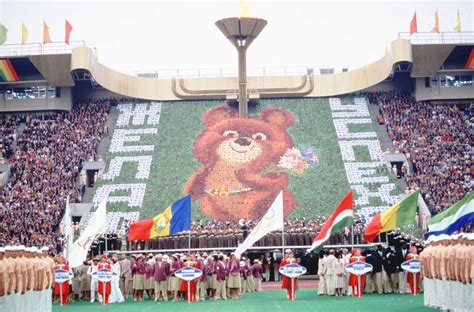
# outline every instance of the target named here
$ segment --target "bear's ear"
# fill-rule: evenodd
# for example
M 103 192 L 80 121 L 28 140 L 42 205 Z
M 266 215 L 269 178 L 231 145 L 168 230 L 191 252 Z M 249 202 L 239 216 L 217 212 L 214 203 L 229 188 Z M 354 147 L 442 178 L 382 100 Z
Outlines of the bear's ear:
M 202 120 L 205 125 L 209 127 L 214 125 L 219 122 L 225 119 L 234 118 L 238 116 L 238 111 L 226 105 L 220 105 L 222 106 L 217 106 L 211 109 L 204 114 Z
M 264 121 L 268 123 L 276 125 L 282 128 L 288 128 L 293 125 L 295 121 L 294 117 L 291 113 L 276 107 L 271 106 L 273 107 L 265 107 L 260 114 L 260 118 Z

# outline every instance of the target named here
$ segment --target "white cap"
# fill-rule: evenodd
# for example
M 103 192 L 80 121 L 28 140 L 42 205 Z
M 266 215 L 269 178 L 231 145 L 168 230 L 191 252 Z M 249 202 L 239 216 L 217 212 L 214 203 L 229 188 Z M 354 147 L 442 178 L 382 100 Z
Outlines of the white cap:
M 24 250 L 26 252 L 30 252 L 30 250 L 31 252 L 30 247 L 25 247 Z
M 38 250 L 38 248 L 36 247 L 31 247 L 30 250 L 32 252 L 37 252 Z
M 37 250 L 38 255 L 39 254 L 42 254 L 42 251 L 41 250 Z
M 20 251 L 24 251 L 25 250 L 25 246 L 23 245 L 19 245 L 18 247 L 17 245 L 17 250 Z
M 6 246 L 5 247 L 5 251 L 13 251 L 13 249 L 14 251 L 13 246 L 8 245 Z
M 44 245 L 41 249 L 41 251 L 49 251 L 49 247 L 45 246 Z
M 5 248 L 4 247 L 0 247 L 0 253 L 4 253 L 5 252 Z

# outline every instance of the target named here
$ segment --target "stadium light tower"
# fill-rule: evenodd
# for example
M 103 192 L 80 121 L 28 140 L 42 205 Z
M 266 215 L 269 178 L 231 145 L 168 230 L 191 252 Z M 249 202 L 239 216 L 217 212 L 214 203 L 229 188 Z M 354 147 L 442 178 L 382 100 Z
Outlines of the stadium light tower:
M 263 19 L 251 17 L 234 17 L 232 18 L 227 18 L 219 20 L 215 23 L 217 27 L 226 37 L 238 51 L 238 64 L 239 86 L 239 93 L 238 97 L 239 105 L 239 116 L 243 118 L 248 118 L 248 104 L 246 82 L 247 82 L 246 65 L 246 52 L 251 43 L 254 41 L 266 25 L 267 21 Z

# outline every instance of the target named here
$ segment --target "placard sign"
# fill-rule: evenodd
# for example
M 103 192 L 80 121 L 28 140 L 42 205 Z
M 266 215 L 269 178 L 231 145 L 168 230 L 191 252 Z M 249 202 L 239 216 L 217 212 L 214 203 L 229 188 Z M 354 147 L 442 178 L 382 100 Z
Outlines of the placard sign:
M 373 270 L 373 266 L 370 264 L 365 262 L 359 261 L 357 261 L 346 265 L 345 269 L 348 272 L 355 275 L 363 275 Z
M 93 277 L 97 278 L 98 281 L 103 282 L 109 282 L 113 279 L 114 275 L 118 275 L 111 270 L 107 268 L 103 268 L 93 273 L 92 274 Z
M 203 272 L 201 270 L 191 267 L 185 267 L 175 271 L 175 276 L 181 279 L 188 281 L 194 280 L 195 279 L 201 277 Z
M 54 276 L 55 282 L 59 283 L 63 283 L 68 281 L 74 277 L 73 273 L 63 269 L 56 269 L 54 272 Z
M 413 260 L 409 260 L 402 263 L 401 266 L 402 269 L 408 272 L 415 273 L 419 273 L 421 268 L 420 267 L 420 261 L 416 259 L 411 259 Z
M 284 275 L 290 278 L 295 278 L 304 274 L 307 272 L 307 269 L 304 267 L 300 265 L 295 263 L 291 263 L 284 266 L 279 269 L 280 274 Z

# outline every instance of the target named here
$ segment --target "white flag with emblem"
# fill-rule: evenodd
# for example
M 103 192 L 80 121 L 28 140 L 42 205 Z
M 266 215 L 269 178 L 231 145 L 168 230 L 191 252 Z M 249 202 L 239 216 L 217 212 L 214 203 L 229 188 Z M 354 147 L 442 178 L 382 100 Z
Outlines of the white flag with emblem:
M 69 257 L 68 259 L 70 268 L 73 268 L 81 265 L 86 258 L 87 257 L 87 253 L 93 241 L 97 235 L 104 234 L 106 231 L 106 199 L 104 199 L 99 205 L 92 217 L 92 219 L 86 227 L 81 235 L 73 244 L 69 252 Z
M 247 237 L 243 243 L 238 246 L 235 252 L 236 256 L 239 258 L 243 252 L 244 252 L 260 239 L 269 233 L 273 231 L 279 230 L 283 228 L 283 224 L 284 220 L 283 215 L 283 195 L 281 190 L 280 192 L 269 209 L 259 222 Z

